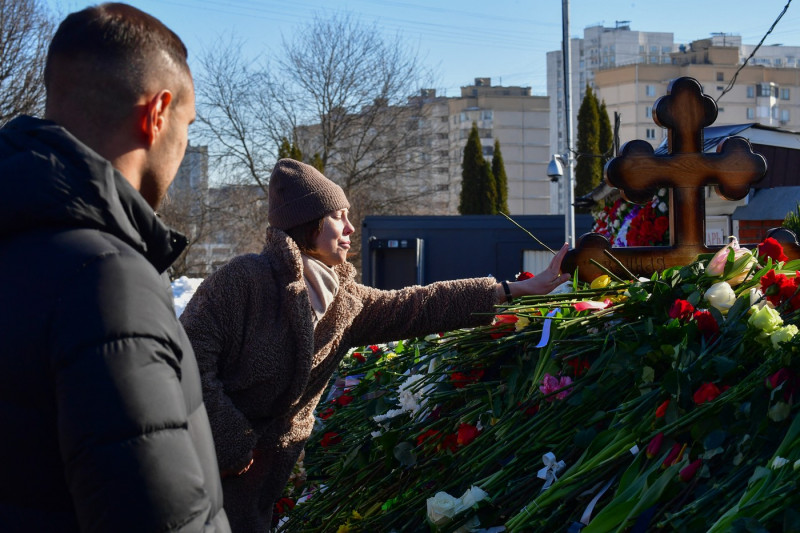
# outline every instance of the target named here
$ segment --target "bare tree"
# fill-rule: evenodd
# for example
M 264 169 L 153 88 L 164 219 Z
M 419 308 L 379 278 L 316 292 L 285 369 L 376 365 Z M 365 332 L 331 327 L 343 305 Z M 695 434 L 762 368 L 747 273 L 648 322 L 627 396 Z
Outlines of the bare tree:
M 413 200 L 426 193 L 424 184 L 433 163 L 420 126 L 426 119 L 426 107 L 413 97 L 432 83 L 432 76 L 421 64 L 416 53 L 408 48 L 399 35 L 386 40 L 377 26 L 365 24 L 350 14 L 324 18 L 317 16 L 291 40 L 284 39 L 280 54 L 261 65 L 246 62 L 233 43 L 215 48 L 202 57 L 203 72 L 198 77 L 198 111 L 209 146 L 218 149 L 216 160 L 224 166 L 226 176 L 244 177 L 266 189 L 270 171 L 282 139 L 289 139 L 300 148 L 306 162 L 318 164 L 327 176 L 341 185 L 351 202 L 351 217 L 358 228 L 363 216 L 370 214 L 404 214 L 412 211 Z
M 21 114 L 40 115 L 43 109 L 44 97 L 43 71 L 48 45 L 54 29 L 54 25 L 44 1 L 40 0 L 0 0 L 0 126 Z

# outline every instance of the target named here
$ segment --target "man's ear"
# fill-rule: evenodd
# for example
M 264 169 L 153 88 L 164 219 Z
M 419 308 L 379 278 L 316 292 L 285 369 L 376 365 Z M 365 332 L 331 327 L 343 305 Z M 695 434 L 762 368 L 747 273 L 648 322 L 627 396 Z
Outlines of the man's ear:
M 144 113 L 141 119 L 141 132 L 148 147 L 154 143 L 157 137 L 163 130 L 165 122 L 165 115 L 173 97 L 171 91 L 167 90 L 162 90 L 154 95 L 144 106 Z

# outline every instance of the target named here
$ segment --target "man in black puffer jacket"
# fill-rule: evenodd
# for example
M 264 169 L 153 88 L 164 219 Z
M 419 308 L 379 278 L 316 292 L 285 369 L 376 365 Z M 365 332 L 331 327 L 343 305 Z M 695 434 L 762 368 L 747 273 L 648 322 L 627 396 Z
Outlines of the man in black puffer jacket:
M 64 19 L 50 45 L 45 73 L 47 121 L 21 116 L 0 129 L 0 428 L 0 532 L 45 532 L 104 531 L 113 532 L 230 531 L 224 511 L 215 453 L 193 351 L 174 313 L 167 280 L 162 274 L 186 245 L 186 238 L 163 225 L 154 214 L 174 176 L 186 147 L 188 126 L 194 118 L 194 92 L 183 42 L 155 18 L 125 4 L 105 4 L 75 13 Z

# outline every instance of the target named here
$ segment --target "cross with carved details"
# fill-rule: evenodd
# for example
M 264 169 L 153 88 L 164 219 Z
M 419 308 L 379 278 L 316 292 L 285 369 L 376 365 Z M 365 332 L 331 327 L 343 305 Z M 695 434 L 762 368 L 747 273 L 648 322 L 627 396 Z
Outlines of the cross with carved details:
M 649 202 L 661 187 L 670 190 L 670 246 L 613 248 L 606 238 L 596 233 L 585 234 L 579 240 L 575 249 L 569 251 L 562 264 L 562 271 L 573 272 L 577 266 L 580 279 L 589 281 L 604 273 L 591 259 L 623 278 L 627 277 L 623 269 L 606 254 L 607 250 L 634 274 L 647 277 L 668 267 L 690 264 L 701 253 L 715 252 L 720 246 L 709 247 L 705 243 L 705 218 L 704 187 L 714 185 L 718 194 L 727 200 L 739 200 L 747 195 L 751 186 L 765 175 L 767 167 L 764 157 L 754 152 L 748 140 L 741 137 L 730 137 L 719 144 L 716 153 L 703 153 L 703 128 L 712 124 L 717 116 L 717 106 L 713 99 L 703 94 L 700 84 L 693 78 L 683 77 L 672 80 L 667 94 L 656 101 L 653 114 L 654 122 L 668 130 L 668 154 L 657 156 L 650 144 L 642 140 L 634 140 L 624 145 L 619 156 L 609 161 L 605 168 L 605 179 L 608 184 L 619 189 L 626 200 L 637 203 Z M 800 250 L 791 232 L 777 231 L 772 235 L 782 243 L 786 254 L 791 257 L 800 257 Z

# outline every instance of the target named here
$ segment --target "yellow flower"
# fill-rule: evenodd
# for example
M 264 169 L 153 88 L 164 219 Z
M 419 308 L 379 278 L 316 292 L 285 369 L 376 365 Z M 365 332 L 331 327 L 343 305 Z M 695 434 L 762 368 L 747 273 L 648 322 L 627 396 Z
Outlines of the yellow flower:
M 339 526 L 338 530 L 337 528 L 337 533 L 349 533 L 350 531 L 350 527 L 348 523 L 346 523 L 344 524 Z
M 351 516 L 353 519 L 360 520 L 363 518 L 358 511 L 354 510 L 353 509 Z
M 601 289 L 606 287 L 610 284 L 611 280 L 608 275 L 601 275 L 596 278 L 592 281 L 590 285 L 591 289 Z
M 530 323 L 530 322 L 529 318 L 522 316 L 518 316 L 517 322 L 515 324 L 515 331 L 519 332 L 520 331 L 526 328 Z

